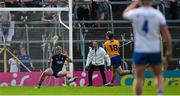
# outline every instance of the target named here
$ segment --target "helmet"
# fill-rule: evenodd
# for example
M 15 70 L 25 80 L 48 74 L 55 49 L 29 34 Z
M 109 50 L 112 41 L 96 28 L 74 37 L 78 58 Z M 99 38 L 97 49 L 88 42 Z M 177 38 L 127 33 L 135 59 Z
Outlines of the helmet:
M 106 35 L 109 39 L 114 38 L 114 34 L 110 31 L 107 31 Z
M 61 50 L 63 48 L 61 46 L 57 46 L 56 45 L 55 50 Z

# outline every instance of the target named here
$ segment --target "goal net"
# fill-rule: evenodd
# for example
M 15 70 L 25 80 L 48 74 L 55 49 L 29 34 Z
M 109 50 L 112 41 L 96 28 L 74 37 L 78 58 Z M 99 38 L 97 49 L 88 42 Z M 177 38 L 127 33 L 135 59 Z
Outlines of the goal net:
M 1 38 L 0 36 L 2 47 L 0 51 L 2 57 L 0 61 L 2 65 L 1 69 L 5 72 L 7 72 L 9 63 L 8 60 L 12 57 L 13 57 L 11 53 L 15 54 L 13 50 L 17 50 L 22 55 L 24 54 L 29 55 L 30 59 L 26 60 L 28 58 L 19 58 L 22 63 L 22 67 L 21 72 L 24 71 L 37 71 L 41 70 L 42 72 L 45 68 L 49 67 L 48 62 L 48 58 L 54 54 L 53 50 L 56 46 L 60 46 L 67 52 L 71 59 L 72 58 L 73 58 L 72 42 L 73 38 L 72 33 L 72 0 L 69 0 L 69 5 L 68 5 L 64 7 L 48 7 L 48 5 L 44 7 L 40 8 L 0 8 L 0 20 L 1 18 L 0 27 L 0 32 Z M 73 64 L 70 64 L 69 69 L 72 74 L 73 68 Z M 23 63 L 29 63 L 29 65 L 25 64 L 23 66 Z

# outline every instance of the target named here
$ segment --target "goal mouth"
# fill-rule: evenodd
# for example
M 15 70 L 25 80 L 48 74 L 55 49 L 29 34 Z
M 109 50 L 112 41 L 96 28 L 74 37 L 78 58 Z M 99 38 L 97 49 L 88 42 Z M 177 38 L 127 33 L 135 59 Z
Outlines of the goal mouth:
M 41 70 L 43 70 L 48 67 L 47 66 L 48 58 L 46 57 L 50 57 L 52 55 L 53 51 L 52 49 L 59 44 L 65 49 L 69 51 L 68 53 L 69 53 L 70 58 L 73 58 L 73 50 L 72 46 L 73 42 L 72 29 L 72 5 L 70 9 L 70 3 L 69 6 L 61 7 L 47 7 L 37 8 L 33 7 L 23 8 L 16 8 L 18 7 L 12 8 L 14 7 L 8 8 L 0 8 L 0 12 L 3 13 L 10 12 L 7 14 L 21 13 L 21 15 L 18 14 L 18 18 L 14 17 L 13 17 L 11 21 L 0 21 L 1 26 L 2 25 L 6 25 L 3 23 L 7 23 L 10 25 L 6 26 L 3 26 L 3 28 L 10 28 L 7 30 L 12 31 L 9 33 L 14 33 L 10 35 L 12 35 L 13 39 L 12 41 L 7 41 L 7 43 L 10 43 L 12 47 L 17 48 L 26 48 L 27 52 L 27 54 L 31 55 L 33 57 L 31 60 L 34 64 L 38 64 L 36 63 L 42 64 L 42 66 Z M 4 72 L 7 72 L 7 67 L 8 65 L 6 61 L 7 61 L 7 57 L 6 60 L 1 60 L 1 62 L 4 62 Z M 22 62 L 21 66 L 25 67 L 25 70 L 29 72 L 33 71 L 33 69 L 29 68 Z M 35 54 L 34 46 L 39 47 L 35 50 L 39 50 L 37 55 L 41 55 L 43 57 L 37 57 Z M 69 68 L 72 73 L 73 71 L 73 65 L 71 64 Z M 38 20 L 34 20 L 34 18 L 38 18 Z M 20 34 L 17 36 L 18 38 L 17 40 L 16 36 L 17 34 Z M 64 20 L 63 16 L 67 17 Z M 32 17 L 35 15 L 37 17 Z M 53 16 L 48 16 L 48 15 L 52 15 Z M 54 14 L 50 14 L 53 13 L 54 11 Z M 62 15 L 65 14 L 67 15 Z

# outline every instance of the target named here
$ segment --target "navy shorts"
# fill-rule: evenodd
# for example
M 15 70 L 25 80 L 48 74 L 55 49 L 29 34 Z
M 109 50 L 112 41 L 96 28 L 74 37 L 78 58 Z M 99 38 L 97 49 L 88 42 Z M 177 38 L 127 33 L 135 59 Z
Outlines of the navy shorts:
M 60 68 L 55 68 L 51 67 L 51 68 L 53 72 L 53 76 L 57 77 L 56 78 L 60 76 L 57 76 L 58 74 L 62 69 Z
M 121 67 L 121 59 L 120 55 L 118 55 L 111 58 L 111 65 L 113 65 L 113 67 L 118 68 L 120 65 Z
M 143 66 L 147 64 L 151 65 L 149 66 L 154 66 L 160 64 L 161 64 L 162 60 L 161 52 L 153 53 L 144 53 L 134 52 L 133 55 L 133 62 L 137 65 L 143 65 Z

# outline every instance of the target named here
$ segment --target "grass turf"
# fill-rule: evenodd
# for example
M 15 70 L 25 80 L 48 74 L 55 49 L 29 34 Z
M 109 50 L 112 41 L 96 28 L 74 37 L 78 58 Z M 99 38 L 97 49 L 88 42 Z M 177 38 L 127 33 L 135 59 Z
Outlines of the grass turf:
M 33 95 L 132 95 L 132 93 L 133 95 L 132 86 L 120 86 L 108 87 L 104 86 L 100 87 L 72 87 L 68 86 L 64 87 L 42 87 L 39 89 L 34 88 L 36 87 L 27 87 L 21 86 L 23 87 L 0 87 L 0 95 Z M 165 95 L 180 95 L 180 86 L 167 86 L 169 87 L 165 87 L 164 94 Z M 155 89 L 155 87 L 144 87 L 143 92 L 144 95 L 156 95 L 157 93 Z

